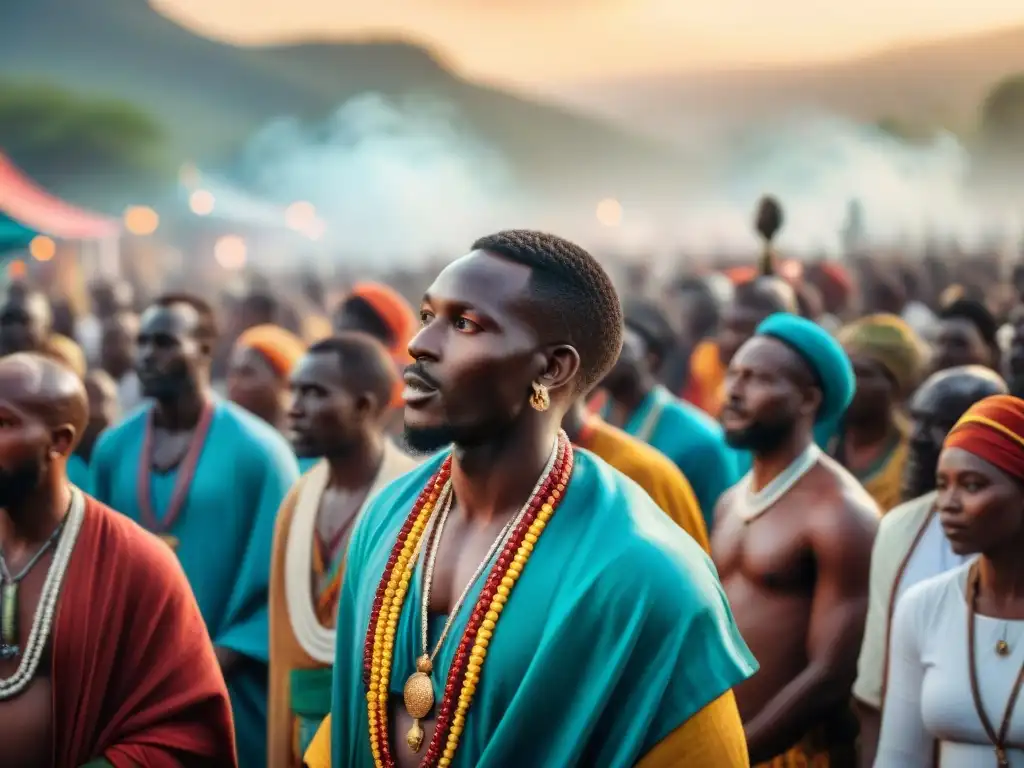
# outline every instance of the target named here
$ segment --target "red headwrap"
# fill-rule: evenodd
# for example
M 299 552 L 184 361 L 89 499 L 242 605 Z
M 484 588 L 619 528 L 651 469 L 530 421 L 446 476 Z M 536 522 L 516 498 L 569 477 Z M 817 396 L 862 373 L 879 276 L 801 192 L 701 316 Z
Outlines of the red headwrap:
M 979 401 L 966 411 L 947 436 L 943 447 L 955 447 L 968 451 L 1014 477 L 1024 480 L 1024 400 L 1008 395 L 994 395 Z
M 389 329 L 394 339 L 389 351 L 393 358 L 402 363 L 409 362 L 407 348 L 418 327 L 417 315 L 411 306 L 398 292 L 384 284 L 369 282 L 355 284 L 350 295 L 360 298 L 370 305 Z

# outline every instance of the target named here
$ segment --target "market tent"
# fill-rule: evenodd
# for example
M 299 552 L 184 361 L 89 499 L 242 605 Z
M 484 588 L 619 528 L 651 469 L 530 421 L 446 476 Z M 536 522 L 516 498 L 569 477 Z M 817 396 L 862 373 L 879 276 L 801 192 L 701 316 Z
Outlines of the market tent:
M 21 172 L 6 156 L 0 153 L 0 228 L 0 243 L 6 229 L 4 221 L 11 222 L 33 232 L 67 240 L 93 240 L 114 237 L 119 233 L 119 221 L 83 210 L 61 200 L 42 189 Z

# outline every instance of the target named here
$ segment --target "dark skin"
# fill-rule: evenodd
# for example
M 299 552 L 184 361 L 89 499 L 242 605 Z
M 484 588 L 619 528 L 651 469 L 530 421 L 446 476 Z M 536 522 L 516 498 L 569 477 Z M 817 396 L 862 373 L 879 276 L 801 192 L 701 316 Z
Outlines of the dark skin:
M 325 541 L 336 541 L 335 549 L 329 554 L 333 560 L 347 544 L 353 523 L 364 504 L 382 463 L 386 439 L 383 426 L 388 403 L 360 385 L 359 371 L 345 369 L 344 363 L 335 352 L 309 352 L 297 365 L 290 380 L 291 402 L 287 415 L 288 429 L 297 455 L 301 457 L 324 457 L 330 469 L 328 483 L 321 498 L 317 519 L 317 530 Z
M 879 460 L 892 445 L 897 433 L 895 406 L 899 397 L 899 392 L 895 381 L 884 366 L 875 359 L 851 353 L 850 357 L 856 378 L 856 393 L 844 419 L 842 435 L 838 452 L 844 466 L 856 474 L 866 470 Z
M 279 374 L 261 352 L 251 347 L 240 347 L 236 345 L 230 357 L 227 381 L 229 399 L 265 421 L 280 430 L 285 426 L 289 399 L 287 379 Z
M 954 367 L 969 365 L 980 365 L 991 368 L 995 363 L 994 352 L 985 341 L 978 329 L 973 323 L 964 318 L 953 317 L 941 319 L 934 340 L 933 372 L 939 371 Z
M 204 407 L 211 397 L 210 387 L 211 343 L 199 333 L 200 317 L 197 311 L 188 304 L 181 303 L 170 306 L 151 306 L 141 317 L 137 348 L 136 370 L 145 396 L 153 399 L 153 414 L 152 471 L 167 472 L 177 467 L 187 454 Z M 242 658 L 236 651 L 217 646 L 215 650 L 225 677 Z
M 1004 365 L 1005 369 L 1004 373 L 1009 384 L 1011 393 L 1018 398 L 1024 396 L 1024 305 L 1020 305 L 1011 312 L 1010 321 L 1012 332 L 1011 341 L 1008 355 Z
M 416 363 L 406 375 L 406 425 L 412 429 L 445 429 L 455 437 L 452 477 L 455 500 L 440 543 L 429 609 L 433 614 L 448 614 L 501 530 L 528 499 L 549 457 L 563 416 L 578 392 L 579 354 L 569 345 L 551 342 L 531 319 L 529 291 L 530 268 L 485 252 L 476 250 L 447 266 L 428 289 L 421 306 L 422 327 L 408 348 Z M 413 723 L 398 697 L 391 698 L 395 758 L 398 766 L 418 766 L 423 755 L 412 752 L 403 738 Z M 539 413 L 527 405 L 533 380 L 549 388 L 551 407 Z M 433 737 L 435 713 L 422 723 L 425 744 Z
M 770 315 L 780 311 L 796 312 L 796 301 L 792 289 L 780 279 L 771 277 L 763 277 L 756 280 L 754 284 L 748 286 L 723 310 L 717 340 L 720 359 L 723 365 L 728 365 L 732 358 L 741 346 L 753 336 L 758 325 Z
M 119 420 L 120 416 L 117 387 L 112 378 L 103 370 L 93 370 L 86 375 L 85 384 L 88 400 L 89 419 L 75 452 L 87 462 L 91 459 L 92 451 L 97 439 L 103 431 Z
M 901 487 L 902 496 L 905 501 L 916 498 L 934 490 L 937 465 L 943 442 L 949 431 L 964 412 L 977 401 L 992 395 L 1005 394 L 1007 390 L 1005 382 L 990 369 L 978 366 L 968 366 L 949 369 L 930 376 L 914 394 L 909 404 L 911 423 L 907 460 Z
M 767 512 L 746 525 L 740 517 L 742 502 L 735 488 L 724 494 L 717 507 L 711 550 L 741 633 L 761 665 L 759 673 L 735 689 L 753 763 L 764 762 L 784 752 L 816 725 L 829 722 L 845 708 L 853 682 L 867 607 L 870 552 L 877 527 L 877 510 L 858 483 L 827 461 L 820 461 Z M 749 434 L 759 422 L 772 423 L 772 439 L 762 438 L 754 452 L 753 473 L 755 490 L 764 487 L 811 444 L 814 418 L 822 398 L 806 365 L 784 344 L 768 337 L 755 337 L 741 348 L 730 364 L 722 422 L 728 436 Z
M 632 415 L 658 383 L 653 371 L 657 370 L 659 360 L 649 350 L 642 336 L 628 326 L 624 329 L 622 350 L 615 365 L 602 382 L 601 386 L 608 392 L 612 402 L 608 417 L 608 422 L 622 429 L 628 422 Z
M 979 614 L 1005 620 L 1024 620 L 1024 560 L 1019 555 L 1024 541 L 1024 482 L 1011 476 L 990 463 L 960 448 L 951 447 L 943 449 L 938 466 L 936 507 L 940 521 L 954 552 L 961 555 L 978 555 L 977 566 L 980 579 L 977 608 Z
M 41 292 L 21 287 L 16 287 L 9 290 L 0 302 L 0 356 L 21 352 L 42 352 L 52 329 L 52 312 L 47 298 Z
M 130 312 L 120 312 L 103 319 L 100 352 L 100 363 L 102 368 L 113 377 L 115 381 L 119 381 L 133 369 L 136 352 L 135 348 L 139 330 L 139 316 Z
M 86 423 L 87 405 L 84 387 L 74 374 L 53 362 L 34 355 L 16 355 L 0 360 L 0 469 L 4 472 L 0 487 L 0 546 L 10 571 L 17 574 L 42 547 L 66 515 L 70 502 L 70 492 L 66 472 L 66 461 Z M 35 678 L 20 695 L 0 703 L 0 734 L 5 764 L 32 767 L 50 766 L 52 758 L 52 646 L 48 643 Z M 24 650 L 54 551 L 50 547 L 19 584 L 19 646 Z M 20 656 L 10 660 L 0 660 L 0 677 L 13 676 L 21 660 Z M 9 478 L 12 473 L 21 478 L 15 483 Z

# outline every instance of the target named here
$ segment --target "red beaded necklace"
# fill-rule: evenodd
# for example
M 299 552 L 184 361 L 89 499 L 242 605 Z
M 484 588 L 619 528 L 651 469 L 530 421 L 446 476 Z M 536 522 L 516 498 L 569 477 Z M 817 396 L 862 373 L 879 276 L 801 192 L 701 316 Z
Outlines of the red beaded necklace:
M 451 764 L 482 669 L 486 649 L 506 601 L 547 522 L 561 501 L 574 466 L 572 447 L 565 434 L 561 432 L 554 466 L 531 500 L 520 522 L 512 532 L 489 573 L 471 614 L 448 673 L 444 692 L 438 707 L 433 734 L 421 764 L 422 768 L 447 767 Z M 390 750 L 388 727 L 389 688 L 395 632 L 425 528 L 451 472 L 450 455 L 421 493 L 399 533 L 376 592 L 364 646 L 364 683 L 366 687 L 369 733 L 375 765 L 381 768 L 394 768 L 395 762 Z
M 171 498 L 162 518 L 158 519 L 151 505 L 151 486 L 153 451 L 154 416 L 152 408 L 146 417 L 146 425 L 137 478 L 137 501 L 139 509 L 141 525 L 152 533 L 163 534 L 170 530 L 178 517 L 187 497 L 212 420 L 214 412 L 214 404 L 208 399 L 204 404 L 187 451 L 180 463 Z

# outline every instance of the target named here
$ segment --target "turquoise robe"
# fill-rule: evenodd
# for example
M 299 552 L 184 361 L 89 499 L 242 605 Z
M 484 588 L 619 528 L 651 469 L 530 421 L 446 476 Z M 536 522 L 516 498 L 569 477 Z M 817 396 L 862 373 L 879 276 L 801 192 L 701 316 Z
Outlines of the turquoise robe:
M 624 427 L 625 432 L 642 439 L 672 460 L 688 480 L 696 496 L 709 531 L 712 526 L 715 508 L 719 497 L 740 479 L 735 452 L 726 442 L 723 431 L 719 424 L 704 412 L 692 405 L 675 397 L 661 385 L 654 388 L 635 410 Z M 651 431 L 645 436 L 640 434 L 653 409 L 659 405 L 662 411 Z M 609 406 L 605 406 L 606 417 Z
M 91 481 L 89 464 L 80 456 L 74 453 L 69 456 L 66 466 L 67 477 L 70 482 L 86 493 L 90 493 L 90 489 Z
M 321 460 L 322 457 L 298 457 L 297 460 L 300 475 L 304 474 Z
M 630 766 L 702 708 L 756 671 L 757 665 L 737 629 L 713 564 L 692 538 L 676 526 L 637 485 L 588 451 L 576 449 L 576 463 L 565 498 L 544 530 L 498 621 L 453 764 L 461 768 L 504 768 L 508 766 Z M 440 455 L 386 487 L 368 507 L 353 533 L 339 608 L 337 646 L 332 713 L 332 765 L 350 768 L 372 767 L 362 666 L 364 641 L 376 589 L 394 542 L 419 493 L 443 460 Z M 396 636 L 390 691 L 399 697 L 421 651 L 419 625 L 421 586 L 418 566 L 402 610 Z M 435 661 L 434 690 L 439 702 L 454 654 L 485 579 L 481 577 L 472 589 Z M 445 617 L 431 617 L 431 644 L 436 641 Z
M 218 400 L 208 435 L 185 504 L 168 534 L 178 538 L 177 554 L 192 587 L 214 644 L 246 656 L 227 678 L 235 724 L 240 768 L 266 768 L 267 666 L 269 654 L 268 586 L 273 534 L 278 508 L 299 475 L 296 460 L 288 443 L 273 428 L 232 403 Z M 137 477 L 149 405 L 101 435 L 91 461 L 93 496 L 140 523 L 137 501 Z M 178 472 L 152 474 L 150 504 L 159 518 L 169 505 Z

